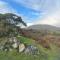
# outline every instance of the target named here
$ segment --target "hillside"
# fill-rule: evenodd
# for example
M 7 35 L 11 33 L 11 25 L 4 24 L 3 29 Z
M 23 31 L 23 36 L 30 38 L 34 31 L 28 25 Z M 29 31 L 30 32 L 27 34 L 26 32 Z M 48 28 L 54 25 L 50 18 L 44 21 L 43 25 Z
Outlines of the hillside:
M 39 25 L 40 24 L 38 24 L 37 25 L 33 25 L 28 27 L 28 29 L 33 29 L 40 30 L 44 30 L 55 31 L 60 31 L 60 28 L 55 26 L 48 25 L 44 24 L 46 25 L 42 24 Z
M 43 30 L 30 29 L 22 29 L 21 35 L 25 37 L 27 37 L 33 39 L 38 43 L 44 47 L 46 48 L 50 48 L 49 44 L 50 46 L 50 43 L 54 44 L 58 46 L 60 46 L 60 42 L 59 44 L 60 40 L 60 31 L 55 31 Z
M 38 47 L 38 48 L 40 52 L 40 54 L 36 56 L 22 53 L 17 53 L 16 50 L 10 51 L 11 52 L 0 51 L 0 59 L 3 60 L 60 60 L 60 49 L 53 44 L 51 44 L 51 49 L 46 49 L 44 48 L 40 45 L 34 42 L 34 40 L 24 37 L 21 36 L 17 38 L 23 42 L 23 43 L 32 44 Z
M 31 26 L 26 29 L 25 28 L 23 29 L 19 28 L 21 27 L 16 26 L 19 22 L 23 24 L 25 27 L 26 25 L 21 19 L 21 17 L 17 16 L 14 14 L 9 13 L 7 14 L 0 14 L 0 59 L 3 60 L 60 60 L 60 28 L 52 26 L 46 25 L 35 25 Z M 22 48 L 22 52 L 21 50 Z M 18 18 L 15 18 L 16 17 Z M 12 22 L 13 21 L 15 22 Z

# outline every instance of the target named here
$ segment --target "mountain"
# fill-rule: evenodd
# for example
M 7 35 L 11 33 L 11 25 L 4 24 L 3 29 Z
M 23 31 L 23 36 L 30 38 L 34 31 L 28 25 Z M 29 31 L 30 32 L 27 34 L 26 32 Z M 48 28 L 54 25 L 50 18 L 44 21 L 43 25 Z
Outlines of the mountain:
M 28 29 L 32 29 L 39 30 L 44 30 L 55 31 L 60 31 L 60 27 L 52 26 L 52 25 L 40 24 L 36 24 L 38 25 L 33 25 L 28 27 Z

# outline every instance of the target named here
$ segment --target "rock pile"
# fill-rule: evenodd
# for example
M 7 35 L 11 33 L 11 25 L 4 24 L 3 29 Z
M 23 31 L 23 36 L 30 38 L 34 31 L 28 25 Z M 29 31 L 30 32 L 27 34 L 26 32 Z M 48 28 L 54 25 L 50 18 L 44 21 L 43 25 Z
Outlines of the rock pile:
M 26 54 L 31 54 L 35 55 L 38 54 L 38 50 L 37 47 L 33 46 L 34 45 L 30 45 L 24 46 L 26 45 L 22 43 L 15 37 L 11 37 L 13 38 L 9 38 L 9 39 L 4 45 L 0 47 L 0 50 L 7 51 L 13 51 L 13 49 L 16 49 L 19 53 L 24 52 Z

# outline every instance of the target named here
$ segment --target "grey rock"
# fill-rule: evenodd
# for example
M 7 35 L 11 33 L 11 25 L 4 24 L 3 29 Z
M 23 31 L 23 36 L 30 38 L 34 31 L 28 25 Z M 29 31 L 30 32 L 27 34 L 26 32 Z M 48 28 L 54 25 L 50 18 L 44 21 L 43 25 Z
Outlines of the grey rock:
M 30 54 L 37 55 L 39 51 L 38 51 L 37 47 L 33 46 L 34 45 L 30 45 L 28 46 L 27 46 L 25 50 L 25 54 Z

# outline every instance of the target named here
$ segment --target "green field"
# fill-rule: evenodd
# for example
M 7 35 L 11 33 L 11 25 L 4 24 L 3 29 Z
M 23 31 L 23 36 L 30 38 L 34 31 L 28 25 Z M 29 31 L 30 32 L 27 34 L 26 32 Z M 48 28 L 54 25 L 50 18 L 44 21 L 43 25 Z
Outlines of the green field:
M 19 53 L 15 50 L 14 50 L 11 52 L 0 51 L 0 60 L 60 60 L 60 52 L 59 51 L 60 49 L 54 45 L 51 44 L 51 49 L 47 49 L 42 47 L 41 45 L 37 44 L 34 40 L 24 37 L 17 37 L 20 41 L 28 45 L 29 44 L 37 46 L 37 47 L 39 50 L 40 54 L 36 55 L 37 56 L 25 54 L 23 53 Z

